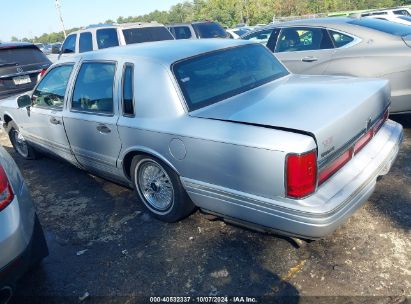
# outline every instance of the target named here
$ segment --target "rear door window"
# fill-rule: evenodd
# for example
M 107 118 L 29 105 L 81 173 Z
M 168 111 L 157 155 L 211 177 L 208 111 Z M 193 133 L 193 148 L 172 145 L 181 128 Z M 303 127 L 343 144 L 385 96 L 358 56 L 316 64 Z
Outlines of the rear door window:
M 398 15 L 411 16 L 411 14 L 409 13 L 410 12 L 404 9 L 401 10 L 395 10 L 392 12 L 396 15 Z
M 145 27 L 141 28 L 124 29 L 123 32 L 126 44 L 130 44 L 137 43 L 157 41 L 168 40 L 172 40 L 174 39 L 171 33 L 164 27 Z
M 190 28 L 187 26 L 174 26 L 170 28 L 170 29 L 176 39 L 190 39 L 192 36 Z
M 196 23 L 192 24 L 193 27 L 199 38 L 227 38 L 227 34 L 225 30 L 218 24 L 214 22 L 207 22 L 203 23 Z
M 99 49 L 101 49 L 118 46 L 119 44 L 117 32 L 117 29 L 113 28 L 108 28 L 106 29 L 100 29 L 96 31 L 97 44 Z
M 113 89 L 115 70 L 116 67 L 115 63 L 99 62 L 88 62 L 83 63 L 77 76 L 73 94 L 71 109 L 74 110 L 88 112 L 94 112 L 106 114 L 113 114 Z
M 330 30 L 329 32 L 332 38 L 336 48 L 338 48 L 346 45 L 350 43 L 354 40 L 354 38 L 348 35 L 342 34 L 342 33 Z
M 79 52 L 81 53 L 91 51 L 93 50 L 92 38 L 92 34 L 89 32 L 85 32 L 80 34 L 79 45 Z
M 123 103 L 123 114 L 126 116 L 134 116 L 133 87 L 133 79 L 134 65 L 130 63 L 126 63 L 124 68 L 123 75 L 123 87 L 122 91 Z
M 62 48 L 62 53 L 75 53 L 76 39 L 77 35 L 75 34 L 74 34 L 67 36 L 67 37 L 64 42 Z
M 68 82 L 73 68 L 72 64 L 68 65 L 58 66 L 49 71 L 40 82 L 36 88 L 33 94 L 33 104 L 34 106 L 50 108 L 57 109 L 61 110 L 63 107 L 65 94 Z
M 285 28 L 282 30 L 278 40 L 276 48 L 276 52 L 308 51 L 310 50 L 331 49 L 334 47 L 330 37 L 328 33 L 325 29 L 315 28 L 299 28 Z

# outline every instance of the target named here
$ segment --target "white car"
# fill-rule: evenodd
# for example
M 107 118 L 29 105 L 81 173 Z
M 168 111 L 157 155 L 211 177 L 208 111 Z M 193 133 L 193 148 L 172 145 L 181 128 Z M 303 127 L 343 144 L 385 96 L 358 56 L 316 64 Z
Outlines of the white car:
M 387 15 L 372 15 L 364 17 L 366 18 L 370 18 L 383 20 L 406 25 L 411 25 L 411 16 L 401 15 L 391 15 L 385 14 Z
M 398 7 L 396 8 L 370 11 L 361 13 L 361 17 L 376 16 L 407 16 L 411 17 L 411 8 L 405 7 Z
M 112 47 L 145 42 L 168 40 L 174 40 L 173 36 L 167 28 L 162 24 L 154 22 L 150 23 L 136 23 L 114 24 L 100 25 L 90 26 L 84 29 L 74 32 L 67 36 L 60 50 L 59 59 L 63 57 L 69 57 L 80 53 Z
M 226 29 L 226 32 L 229 34 L 230 38 L 235 39 L 240 39 L 241 36 L 246 34 L 247 33 L 251 31 L 251 29 L 246 27 L 240 27 L 242 28 L 238 28 Z

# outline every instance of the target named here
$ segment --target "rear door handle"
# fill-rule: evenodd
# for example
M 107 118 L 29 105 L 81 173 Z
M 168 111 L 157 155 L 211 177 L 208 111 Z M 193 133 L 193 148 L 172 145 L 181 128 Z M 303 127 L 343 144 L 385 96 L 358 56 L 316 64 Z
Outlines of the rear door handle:
M 97 126 L 96 129 L 101 133 L 110 133 L 111 131 L 111 129 L 106 126 L 107 125 L 101 124 Z
M 62 124 L 61 123 L 61 121 L 55 118 L 56 117 L 51 117 L 50 119 L 50 123 L 56 125 Z
M 309 57 L 305 57 L 301 59 L 301 61 L 306 62 L 313 62 L 318 61 L 318 58 L 311 56 L 307 56 Z

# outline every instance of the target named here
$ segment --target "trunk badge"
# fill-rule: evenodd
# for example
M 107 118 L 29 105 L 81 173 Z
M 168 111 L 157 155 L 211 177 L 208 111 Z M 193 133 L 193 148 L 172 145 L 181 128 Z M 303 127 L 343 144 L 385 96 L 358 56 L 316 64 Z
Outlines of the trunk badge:
M 22 73 L 23 72 L 23 68 L 19 66 L 19 67 L 16 68 L 16 69 L 18 73 Z

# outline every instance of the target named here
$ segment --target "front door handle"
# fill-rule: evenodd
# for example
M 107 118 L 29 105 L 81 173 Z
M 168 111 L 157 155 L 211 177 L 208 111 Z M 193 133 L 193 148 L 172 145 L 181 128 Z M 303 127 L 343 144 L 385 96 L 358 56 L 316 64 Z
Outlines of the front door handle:
M 318 58 L 311 56 L 307 56 L 309 57 L 305 57 L 301 59 L 301 61 L 306 62 L 313 62 L 318 61 Z
M 61 121 L 55 118 L 56 117 L 51 117 L 50 119 L 50 123 L 56 125 L 62 124 L 61 123 Z
M 100 133 L 110 133 L 111 131 L 111 129 L 107 127 L 107 126 L 103 124 L 99 124 L 96 128 Z

